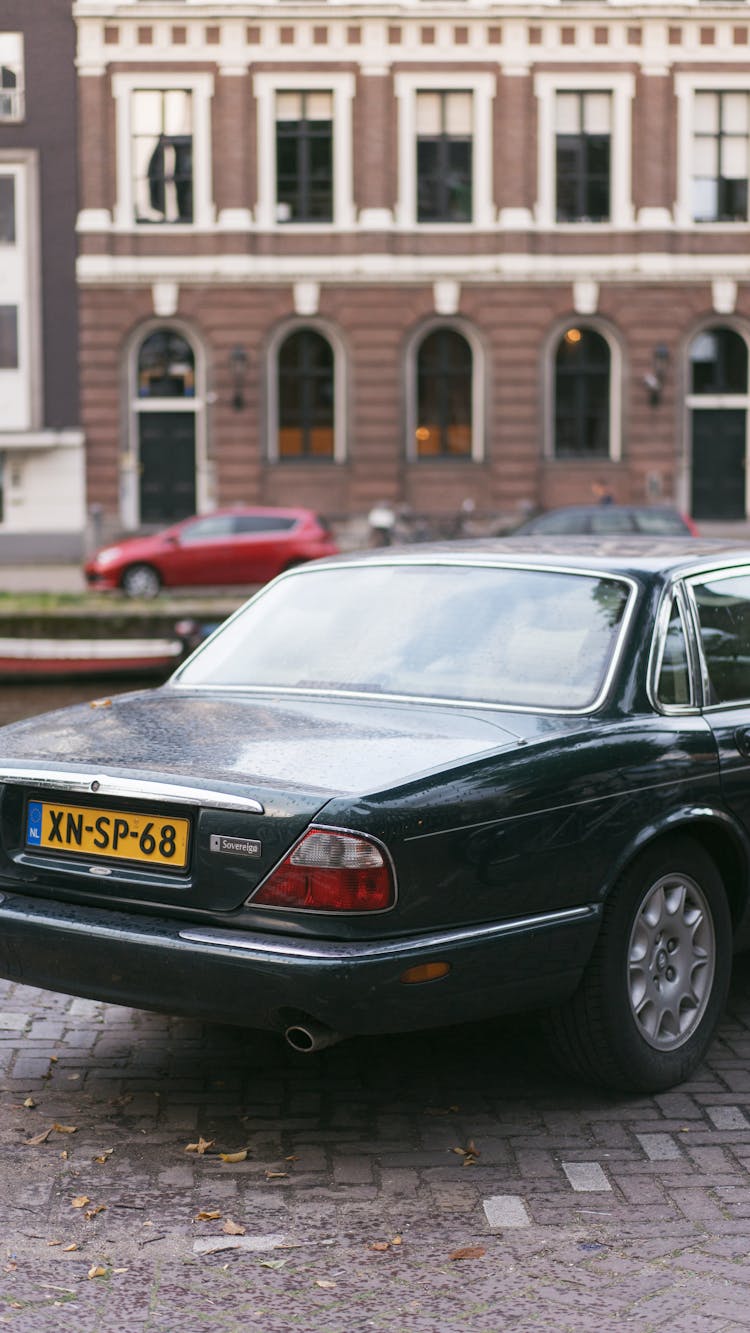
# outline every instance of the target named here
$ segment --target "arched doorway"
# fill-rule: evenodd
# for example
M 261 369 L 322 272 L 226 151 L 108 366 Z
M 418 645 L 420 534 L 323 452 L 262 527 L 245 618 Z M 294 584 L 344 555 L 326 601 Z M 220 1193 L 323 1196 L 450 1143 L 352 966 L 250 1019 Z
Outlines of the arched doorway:
M 172 328 L 160 328 L 148 334 L 137 349 L 135 410 L 137 419 L 138 519 L 140 525 L 164 525 L 186 517 L 196 512 L 196 427 L 195 356 L 191 345 L 181 333 Z
M 746 473 L 748 394 L 748 351 L 744 338 L 732 328 L 716 326 L 704 330 L 695 336 L 689 348 L 689 388 L 687 404 L 689 410 L 692 460 L 691 513 L 698 519 L 731 521 L 745 519 L 747 512 L 747 482 Z

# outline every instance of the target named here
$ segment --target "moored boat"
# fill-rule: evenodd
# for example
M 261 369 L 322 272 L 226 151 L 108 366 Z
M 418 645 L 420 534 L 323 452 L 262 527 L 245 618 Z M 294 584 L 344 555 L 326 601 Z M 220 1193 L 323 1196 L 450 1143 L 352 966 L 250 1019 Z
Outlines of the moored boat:
M 0 680 L 26 680 L 135 675 L 165 676 L 179 661 L 184 654 L 184 643 L 179 638 L 169 639 L 158 638 L 78 639 L 22 637 L 1 637 L 0 642 Z

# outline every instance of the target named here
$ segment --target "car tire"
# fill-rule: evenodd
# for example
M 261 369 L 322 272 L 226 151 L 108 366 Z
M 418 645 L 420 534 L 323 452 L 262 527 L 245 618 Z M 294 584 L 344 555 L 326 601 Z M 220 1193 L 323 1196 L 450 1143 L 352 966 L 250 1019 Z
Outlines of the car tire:
M 142 563 L 132 565 L 124 570 L 121 580 L 122 588 L 128 597 L 150 599 L 156 597 L 161 588 L 161 579 L 156 569 L 150 565 Z
M 725 1003 L 731 975 L 732 927 L 726 891 L 715 864 L 702 846 L 689 837 L 673 836 L 642 852 L 622 875 L 605 905 L 601 929 L 591 958 L 576 993 L 546 1020 L 557 1056 L 585 1080 L 632 1092 L 660 1092 L 688 1078 L 700 1063 L 713 1037 Z

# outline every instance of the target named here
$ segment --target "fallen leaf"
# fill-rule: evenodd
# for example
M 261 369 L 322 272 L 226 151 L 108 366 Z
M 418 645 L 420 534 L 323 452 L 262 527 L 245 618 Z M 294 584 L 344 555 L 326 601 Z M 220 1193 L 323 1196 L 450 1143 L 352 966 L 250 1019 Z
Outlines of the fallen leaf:
M 230 1218 L 228 1218 L 223 1225 L 222 1230 L 226 1235 L 237 1235 L 237 1236 L 246 1234 L 246 1228 L 243 1226 L 236 1223 Z
M 219 1154 L 221 1161 L 227 1164 L 232 1164 L 244 1161 L 248 1156 L 248 1148 L 231 1153 L 221 1153 Z
M 92 1265 L 87 1274 L 89 1280 L 100 1277 L 103 1277 L 107 1275 L 107 1268 L 100 1266 Z
M 391 1244 L 394 1246 L 400 1246 L 403 1242 L 402 1236 L 400 1234 L 392 1237 Z
M 265 1179 L 270 1180 L 284 1178 L 288 1178 L 288 1173 L 286 1172 L 267 1170 L 265 1173 Z
M 105 1163 L 112 1154 L 115 1150 L 111 1148 L 106 1150 L 101 1154 L 94 1157 L 93 1161 L 97 1163 Z
M 48 1247 L 56 1247 L 62 1245 L 62 1240 L 50 1240 L 46 1242 Z
M 85 1195 L 80 1195 L 74 1197 L 71 1201 L 71 1207 L 78 1209 L 85 1208 L 91 1201 L 89 1197 Z
M 112 702 L 111 698 L 102 698 L 90 702 L 90 707 L 93 709 L 104 708 L 108 708 L 112 706 Z
M 55 1132 L 66 1134 L 72 1134 L 76 1133 L 78 1127 L 62 1125 L 56 1122 L 55 1122 L 52 1127 Z
M 190 1143 L 185 1147 L 184 1151 L 200 1155 L 204 1155 L 208 1149 L 214 1146 L 216 1140 L 206 1140 L 200 1137 L 197 1143 Z
M 107 1205 L 97 1205 L 86 1211 L 85 1216 L 86 1220 L 92 1220 L 99 1213 L 107 1209 Z
M 59 1155 L 61 1159 L 65 1160 L 69 1160 L 69 1154 L 67 1149 L 61 1151 Z
M 468 1246 L 455 1250 L 449 1257 L 451 1261 L 482 1258 L 486 1253 L 485 1248 L 481 1246 Z
M 390 1242 L 384 1241 L 377 1241 L 371 1243 L 368 1248 L 373 1251 L 384 1252 L 390 1250 Z
M 285 1157 L 285 1161 L 290 1162 L 295 1162 L 299 1160 L 298 1155 L 293 1154 Z
M 56 1055 L 52 1055 L 49 1057 L 50 1063 L 57 1063 L 59 1059 L 60 1058 Z
M 121 1274 L 129 1271 L 128 1267 L 119 1267 L 113 1269 L 113 1274 Z
M 75 1251 L 79 1248 L 77 1243 L 73 1242 L 64 1247 L 63 1248 L 63 1252 L 70 1252 Z
M 37 1105 L 37 1104 L 33 1097 L 29 1096 L 23 1101 L 23 1106 L 28 1109 L 34 1109 Z
M 24 1141 L 26 1146 L 36 1146 L 46 1142 L 54 1127 L 49 1127 L 49 1128 L 32 1137 L 28 1140 Z
M 5 1266 L 5 1272 L 11 1272 L 17 1270 L 17 1263 L 14 1261 L 9 1261 Z
M 276 1270 L 280 1269 L 287 1263 L 287 1259 L 268 1259 L 260 1261 L 259 1266 L 269 1269 Z
M 223 1214 L 218 1210 L 201 1210 L 199 1213 L 195 1215 L 195 1220 L 219 1220 Z
M 335 1281 L 324 1279 L 315 1279 L 315 1285 L 324 1289 L 334 1289 L 337 1285 Z

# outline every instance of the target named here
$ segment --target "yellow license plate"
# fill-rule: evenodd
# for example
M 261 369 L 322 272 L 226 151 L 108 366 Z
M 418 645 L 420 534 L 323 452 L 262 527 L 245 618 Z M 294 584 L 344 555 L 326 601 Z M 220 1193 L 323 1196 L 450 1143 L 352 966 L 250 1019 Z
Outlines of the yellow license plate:
M 166 817 L 120 810 L 107 810 L 58 804 L 53 802 L 34 800 L 27 805 L 26 846 L 33 849 L 73 853 L 92 858 L 105 858 L 140 862 L 184 870 L 187 863 L 190 821 L 184 818 Z

